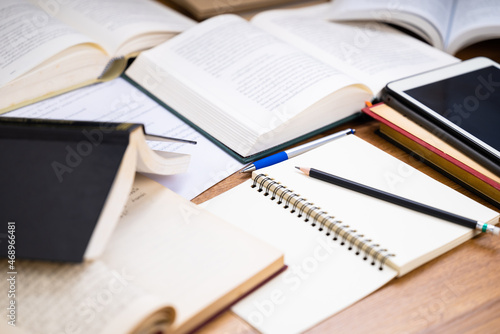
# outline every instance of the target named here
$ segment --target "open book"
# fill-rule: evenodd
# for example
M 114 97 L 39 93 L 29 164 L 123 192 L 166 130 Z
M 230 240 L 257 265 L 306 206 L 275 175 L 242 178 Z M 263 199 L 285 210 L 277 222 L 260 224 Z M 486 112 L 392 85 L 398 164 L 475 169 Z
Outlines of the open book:
M 137 174 L 127 205 L 104 253 L 98 260 L 82 264 L 62 264 L 32 261 L 16 261 L 12 270 L 7 267 L 7 261 L 1 261 L 0 268 L 4 274 L 13 271 L 15 286 L 14 296 L 7 298 L 10 282 L 5 279 L 0 280 L 0 288 L 7 292 L 1 300 L 6 308 L 13 304 L 11 316 L 1 322 L 0 329 L 1 333 L 26 333 L 35 334 L 76 332 L 100 334 L 117 333 L 151 334 L 164 333 L 186 333 L 199 326 L 278 271 L 284 266 L 282 253 L 188 201 L 146 177 Z
M 242 161 L 249 161 L 279 149 L 307 136 L 323 130 L 351 117 L 360 111 L 366 100 L 370 100 L 391 80 L 452 63 L 458 60 L 411 37 L 385 26 L 371 30 L 358 25 L 333 23 L 324 19 L 329 3 L 304 9 L 268 11 L 254 17 L 250 23 L 237 16 L 228 14 L 208 19 L 161 45 L 142 53 L 125 72 L 127 76 L 194 126 L 225 147 Z
M 37 1 L 32 0 L 2 0 L 0 4 L 0 99 L 0 113 L 16 107 L 100 80 L 105 80 L 118 76 L 125 68 L 128 58 L 137 55 L 140 51 L 150 48 L 163 42 L 194 24 L 192 20 L 152 0 L 130 0 L 117 2 L 113 0 Z
M 142 124 L 69 121 L 1 117 L 0 122 L 0 154 L 3 158 L 0 180 L 4 194 L 0 202 L 0 220 L 17 222 L 16 258 L 22 258 L 77 262 L 96 258 L 102 253 L 125 205 L 136 171 L 165 175 L 179 174 L 187 170 L 190 159 L 190 155 L 163 151 L 153 151 L 148 145 Z M 8 251 L 6 247 L 1 247 L 0 257 L 7 257 Z M 153 140 L 163 140 L 166 138 L 154 136 Z M 8 232 L 5 225 L 0 233 Z M 176 143 L 182 140 L 172 139 Z
M 414 33 L 432 45 L 451 54 L 455 54 L 461 49 L 470 45 L 484 40 L 500 38 L 500 2 L 484 0 L 477 1 L 461 0 L 419 2 L 408 0 L 402 0 L 392 3 L 382 0 L 334 0 L 332 5 L 330 18 L 337 20 L 373 20 L 390 23 L 400 26 Z
M 360 183 L 467 217 L 494 224 L 498 223 L 499 214 L 442 184 L 355 136 L 349 135 L 276 165 L 253 172 L 252 179 L 205 203 L 205 208 L 250 233 L 284 251 L 287 270 L 235 305 L 232 310 L 260 331 L 267 333 L 295 333 L 302 332 L 333 314 L 338 312 L 376 290 L 394 278 L 403 275 L 469 239 L 475 234 L 473 230 L 306 176 L 293 167 L 298 166 L 315 168 Z

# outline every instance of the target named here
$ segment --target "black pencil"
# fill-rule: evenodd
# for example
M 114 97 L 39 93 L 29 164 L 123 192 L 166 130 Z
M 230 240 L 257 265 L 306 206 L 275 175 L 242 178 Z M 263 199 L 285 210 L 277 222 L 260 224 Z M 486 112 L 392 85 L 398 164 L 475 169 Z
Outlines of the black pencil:
M 377 189 L 343 178 L 312 168 L 296 167 L 305 174 L 311 177 L 355 191 L 395 204 L 423 213 L 452 222 L 469 228 L 496 235 L 500 235 L 500 228 L 493 225 L 488 224 L 471 219 L 424 204 L 396 195 Z

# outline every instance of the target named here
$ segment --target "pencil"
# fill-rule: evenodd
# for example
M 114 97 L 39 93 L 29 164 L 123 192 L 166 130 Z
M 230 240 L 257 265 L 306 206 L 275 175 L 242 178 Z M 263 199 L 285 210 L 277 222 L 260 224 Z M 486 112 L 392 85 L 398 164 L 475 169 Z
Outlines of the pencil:
M 452 222 L 469 228 L 478 230 L 482 232 L 489 233 L 496 235 L 500 235 L 500 228 L 490 224 L 488 224 L 471 219 L 449 212 L 421 203 L 396 195 L 374 188 L 340 177 L 313 168 L 295 167 L 308 176 L 336 185 L 374 197 L 395 204 L 426 214 Z

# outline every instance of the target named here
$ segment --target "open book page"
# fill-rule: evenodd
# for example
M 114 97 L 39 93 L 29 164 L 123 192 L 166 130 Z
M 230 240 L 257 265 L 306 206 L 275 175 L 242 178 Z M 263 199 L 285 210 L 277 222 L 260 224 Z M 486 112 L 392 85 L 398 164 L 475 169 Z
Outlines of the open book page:
M 281 252 L 235 227 L 179 196 L 155 182 L 138 174 L 131 195 L 120 222 L 103 256 L 103 261 L 114 264 L 117 268 L 127 268 L 127 272 L 146 290 L 171 302 L 176 312 L 176 319 L 171 330 L 183 333 L 188 332 L 237 299 L 249 290 L 280 269 L 283 265 Z
M 199 133 L 159 105 L 145 94 L 122 78 L 118 78 L 112 81 L 93 85 L 18 109 L 4 115 L 10 117 L 42 118 L 57 119 L 99 121 L 139 123 L 145 124 L 145 133 L 197 141 L 197 145 L 192 145 L 180 143 L 154 142 L 148 142 L 154 150 L 183 153 L 192 155 L 188 171 L 182 174 L 168 176 L 156 175 L 147 175 L 188 199 L 193 198 L 216 183 L 240 169 L 242 165 Z
M 498 213 L 438 182 L 408 165 L 353 135 L 349 135 L 277 165 L 263 169 L 258 173 L 265 173 L 281 182 L 321 208 L 372 240 L 395 255 L 389 259 L 398 271 L 402 275 L 470 238 L 474 235 L 474 231 L 468 228 L 396 205 L 306 176 L 293 167 L 310 167 L 435 207 L 466 217 L 484 222 L 496 224 L 498 220 Z
M 354 250 L 350 251 L 339 243 L 305 222 L 294 214 L 277 204 L 277 200 L 270 200 L 270 196 L 265 196 L 255 188 L 250 188 L 254 181 L 250 180 L 202 204 L 205 208 L 249 233 L 273 245 L 284 252 L 287 270 L 232 307 L 235 313 L 261 332 L 281 334 L 302 332 L 366 296 L 379 288 L 396 276 L 397 272 L 389 267 L 379 270 L 379 265 L 370 265 L 371 259 L 365 262 L 362 255 L 356 255 Z M 282 181 L 277 174 L 276 179 L 286 186 L 286 177 Z M 314 201 L 314 194 L 309 198 Z
M 79 264 L 62 264 L 46 262 L 15 261 L 15 284 L 16 326 L 35 334 L 76 332 L 101 334 L 114 333 L 129 333 L 158 310 L 167 318 L 169 332 L 185 333 L 199 325 L 283 267 L 283 257 L 281 252 L 223 221 L 146 177 L 137 174 L 127 205 L 102 257 L 94 262 Z M 6 293 L 1 300 L 4 305 L 8 305 L 7 295 L 11 282 L 3 278 L 0 286 Z M 2 259 L 0 269 L 6 274 L 13 269 L 8 269 L 7 259 Z M 175 308 L 165 308 L 168 304 Z M 172 325 L 174 309 L 175 319 Z
M 205 21 L 160 46 L 145 52 L 133 63 L 126 73 L 141 85 L 143 76 L 155 78 L 166 87 L 177 86 L 177 90 L 158 89 L 153 92 L 156 96 L 219 140 L 241 155 L 246 156 L 264 150 L 265 142 L 253 147 L 256 138 L 265 134 L 275 137 L 288 136 L 288 141 L 306 133 L 306 128 L 313 130 L 329 124 L 321 116 L 307 119 L 310 126 L 304 127 L 305 121 L 298 127 L 277 130 L 304 110 L 340 89 L 360 84 L 356 80 L 274 37 L 235 15 L 222 15 Z M 361 93 L 348 101 L 370 96 L 363 86 L 354 90 Z M 186 107 L 186 100 L 197 102 L 198 108 Z M 356 110 L 352 107 L 346 115 L 339 115 L 337 120 L 352 114 Z M 219 130 L 224 123 L 224 131 Z
M 457 0 L 455 12 L 451 25 L 450 33 L 447 39 L 447 52 L 452 54 L 456 52 L 460 49 L 474 43 L 484 40 L 500 37 L 500 2 L 493 0 L 481 0 L 477 1 Z
M 82 34 L 49 15 L 38 7 L 25 0 L 2 0 L 0 4 L 0 47 L 0 87 L 20 76 L 62 51 L 76 45 L 94 42 L 91 38 Z M 102 52 L 96 49 L 98 53 Z M 105 62 L 100 65 L 104 66 Z
M 437 48 L 444 49 L 444 40 L 447 35 L 455 1 L 453 0 L 438 1 L 428 0 L 415 2 L 410 0 L 400 0 L 392 2 L 388 2 L 384 0 L 336 0 L 332 2 L 331 18 L 342 20 L 374 20 L 392 23 L 395 23 L 415 33 L 420 36 L 429 43 Z
M 36 261 L 17 260 L 15 266 L 16 274 L 7 276 L 12 280 L 0 280 L 0 287 L 5 291 L 13 290 L 13 295 L 7 299 L 7 293 L 1 297 L 2 304 L 8 306 L 14 300 L 13 312 L 9 311 L 14 317 L 14 328 L 33 334 L 80 332 L 105 334 L 117 331 L 108 331 L 112 329 L 125 333 L 137 327 L 145 318 L 158 311 L 167 316 L 163 320 L 169 324 L 173 322 L 174 311 L 158 298 L 138 286 L 138 278 L 129 274 L 128 270 L 130 266 L 119 266 L 101 261 L 83 264 L 66 264 Z M 6 259 L 2 259 L 0 266 L 3 273 L 10 272 Z
M 149 0 L 138 1 L 134 0 L 123 0 L 118 4 L 113 0 L 78 0 L 74 1 L 55 2 L 45 6 L 48 12 L 66 23 L 98 41 L 110 56 L 122 56 L 154 46 L 174 35 L 194 25 L 194 21 L 157 2 Z M 132 40 L 134 36 L 144 38 L 146 34 L 150 34 L 147 41 Z M 131 45 L 123 45 L 127 42 L 131 42 Z M 40 1 L 30 0 L 36 3 Z
M 372 23 L 334 23 L 326 20 L 330 4 L 322 4 L 302 9 L 268 11 L 254 17 L 252 23 L 332 66 L 340 69 L 364 83 L 376 94 L 390 81 L 460 61 L 455 58 L 383 24 Z

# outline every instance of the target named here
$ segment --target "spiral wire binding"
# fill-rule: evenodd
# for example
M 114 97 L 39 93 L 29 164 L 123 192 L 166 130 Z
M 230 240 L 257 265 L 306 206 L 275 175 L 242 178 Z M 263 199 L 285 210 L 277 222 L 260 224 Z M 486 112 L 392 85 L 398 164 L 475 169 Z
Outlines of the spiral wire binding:
M 348 250 L 355 250 L 356 255 L 362 255 L 364 260 L 371 259 L 371 264 L 375 265 L 378 261 L 379 265 L 379 270 L 383 270 L 385 264 L 389 257 L 395 256 L 379 245 L 366 238 L 348 225 L 344 225 L 343 222 L 330 215 L 319 207 L 308 201 L 273 179 L 264 174 L 260 174 L 255 177 L 251 188 L 257 188 L 258 193 L 264 191 L 264 196 L 271 196 L 271 200 L 278 198 L 277 204 L 280 205 L 284 203 L 283 208 L 287 209 L 291 206 L 290 212 L 294 213 L 298 210 L 298 218 L 305 216 L 304 221 L 307 222 L 311 221 L 311 225 L 314 227 L 318 226 L 318 230 L 325 233 L 328 236 L 333 236 L 333 241 L 340 241 L 340 245 L 348 245 Z

